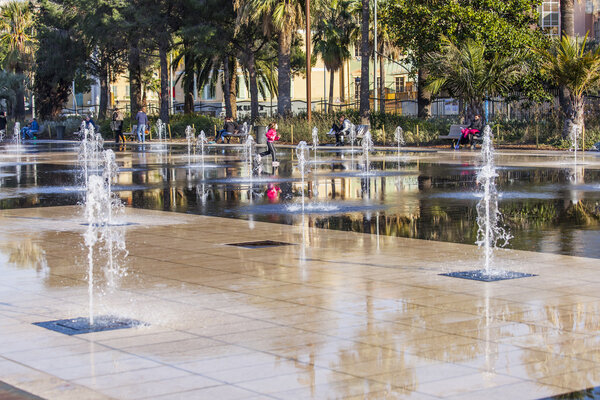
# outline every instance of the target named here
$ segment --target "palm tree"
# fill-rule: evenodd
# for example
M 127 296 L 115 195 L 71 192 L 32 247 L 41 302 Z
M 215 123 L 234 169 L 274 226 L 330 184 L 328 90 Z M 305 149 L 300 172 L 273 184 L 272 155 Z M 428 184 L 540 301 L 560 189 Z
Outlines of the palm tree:
M 560 21 L 561 19 L 560 28 L 560 32 L 561 36 L 575 36 L 574 15 L 574 6 L 575 0 L 560 0 Z
M 427 86 L 435 95 L 444 89 L 452 96 L 463 100 L 468 107 L 466 116 L 471 117 L 477 114 L 482 115 L 484 100 L 486 96 L 493 96 L 508 92 L 520 77 L 526 73 L 520 54 L 513 54 L 509 56 L 502 56 L 496 53 L 488 57 L 486 53 L 486 46 L 469 39 L 459 46 L 453 43 L 446 37 L 442 38 L 441 51 L 429 54 L 426 58 L 426 67 L 430 72 L 430 78 Z
M 379 76 L 380 79 L 379 92 L 380 97 L 379 102 L 381 111 L 385 111 L 385 88 L 386 72 L 385 65 L 386 59 L 393 60 L 398 58 L 401 54 L 401 50 L 394 42 L 391 37 L 390 28 L 385 22 L 384 14 L 389 8 L 385 6 L 377 8 L 380 14 L 377 19 L 381 21 L 378 25 L 378 34 L 377 40 L 378 46 L 377 51 L 379 58 L 380 65 Z
M 11 1 L 0 7 L 0 43 L 4 45 L 8 48 L 8 52 L 3 61 L 4 67 L 16 74 L 23 74 L 29 70 L 32 63 L 32 58 L 34 41 L 33 34 L 33 14 L 28 3 L 17 1 Z M 25 86 L 24 81 L 20 88 L 16 94 L 15 106 L 13 111 L 16 118 L 22 117 L 25 112 L 23 91 Z
M 329 112 L 332 112 L 334 81 L 334 75 L 351 56 L 349 49 L 350 43 L 355 39 L 357 32 L 357 26 L 349 10 L 351 4 L 351 0 L 332 0 L 330 4 L 319 10 L 316 28 L 316 32 L 313 38 L 314 53 L 320 55 L 327 69 L 330 73 L 329 104 Z
M 563 137 L 567 137 L 572 123 L 584 127 L 584 116 L 585 106 L 584 95 L 586 91 L 598 86 L 600 82 L 600 46 L 592 50 L 586 50 L 587 35 L 582 39 L 573 37 L 563 36 L 561 40 L 555 40 L 549 49 L 537 49 L 536 51 L 542 58 L 542 71 L 550 81 L 558 86 L 562 86 L 569 90 L 569 94 L 563 130 Z
M 294 32 L 302 26 L 304 15 L 304 1 L 298 0 L 235 0 L 235 4 L 238 11 L 238 23 L 262 24 L 263 32 L 268 35 L 276 32 L 278 39 L 278 114 L 285 115 L 291 113 L 291 51 Z
M 371 51 L 369 39 L 370 23 L 370 7 L 369 0 L 361 0 L 362 7 L 361 10 L 361 48 L 360 52 L 361 56 L 361 71 L 360 94 L 360 101 L 359 112 L 362 124 L 368 124 L 369 122 L 370 105 L 369 98 L 369 63 Z

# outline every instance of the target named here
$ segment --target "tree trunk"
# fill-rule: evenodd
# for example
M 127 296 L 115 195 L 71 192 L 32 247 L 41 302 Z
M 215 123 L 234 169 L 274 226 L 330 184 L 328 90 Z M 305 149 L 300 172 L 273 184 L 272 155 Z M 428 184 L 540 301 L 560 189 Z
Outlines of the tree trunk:
M 140 57 L 140 52 L 137 41 L 129 49 L 128 61 L 130 93 L 130 110 L 131 116 L 135 116 L 140 109 L 142 100 L 141 95 L 142 91 Z
M 98 120 L 103 120 L 107 118 L 108 102 L 109 91 L 108 72 L 108 66 L 104 63 L 102 63 L 101 71 L 99 79 L 100 83 L 100 100 L 99 109 Z
M 25 85 L 25 80 L 23 79 L 20 85 L 16 88 L 15 93 L 15 101 L 13 109 L 13 114 L 16 120 L 22 119 L 25 115 L 24 91 Z M 23 74 L 22 68 L 15 68 L 14 73 L 17 74 Z
M 236 57 L 232 57 L 230 67 L 230 86 L 229 91 L 230 95 L 229 95 L 231 110 L 231 117 L 235 120 L 237 120 L 237 75 L 238 65 Z
M 231 117 L 235 120 L 237 117 L 236 92 L 237 74 L 237 60 L 234 58 L 226 57 L 223 62 L 224 68 L 224 96 L 226 113 L 226 117 Z
M 585 100 L 583 96 L 579 96 L 575 101 L 574 107 L 575 111 L 574 120 L 575 124 L 579 125 L 581 129 L 583 129 L 585 124 L 584 116 L 585 114 Z
M 560 0 L 560 16 L 561 20 L 560 24 L 561 32 L 561 36 L 568 36 L 572 37 L 575 36 L 574 13 L 574 0 Z
M 159 46 L 160 72 L 160 109 L 159 116 L 162 121 L 167 124 L 169 123 L 169 96 L 171 96 L 168 78 L 168 60 L 167 56 L 168 48 L 168 43 L 166 39 L 163 39 Z
M 360 94 L 360 105 L 359 112 L 362 124 L 369 124 L 370 105 L 369 94 L 369 63 L 370 57 L 369 32 L 369 21 L 370 15 L 369 0 L 362 0 L 361 40 L 361 71 Z
M 330 78 L 329 97 L 329 105 L 328 112 L 331 113 L 333 112 L 333 98 L 334 84 L 334 80 L 335 78 L 334 73 L 335 73 L 333 69 L 331 69 L 330 72 Z
M 251 123 L 257 120 L 259 116 L 259 108 L 258 91 L 257 76 L 255 66 L 255 61 L 254 54 L 250 54 L 248 62 L 249 82 L 250 86 L 251 106 Z
M 231 95 L 231 77 L 229 61 L 229 57 L 225 57 L 223 60 L 223 87 L 225 107 L 225 117 L 232 117 Z
M 379 90 L 380 98 L 380 109 L 379 107 L 380 112 L 385 113 L 385 100 L 386 96 L 385 91 L 385 80 L 386 76 L 385 71 L 385 62 L 384 57 L 380 55 L 379 59 L 380 63 L 380 70 L 379 68 L 380 76 L 380 92 Z M 381 54 L 383 53 L 382 51 Z
M 194 112 L 194 107 L 194 79 L 195 69 L 190 56 L 188 54 L 189 49 L 189 45 L 184 41 L 184 49 L 185 53 L 184 57 L 185 79 L 183 80 L 185 97 L 184 100 L 184 113 L 188 115 Z
M 418 71 L 417 96 L 418 106 L 418 117 L 421 118 L 426 119 L 430 117 L 431 95 L 429 91 L 425 89 L 425 83 L 429 75 L 428 71 L 422 68 L 421 67 Z
M 278 98 L 277 111 L 279 115 L 284 116 L 289 115 L 291 111 L 291 50 L 292 32 L 291 27 L 284 27 L 284 29 L 280 32 L 278 46 Z
M 345 81 L 344 70 L 345 62 L 343 62 L 339 70 L 339 84 L 340 100 L 341 104 L 345 104 Z

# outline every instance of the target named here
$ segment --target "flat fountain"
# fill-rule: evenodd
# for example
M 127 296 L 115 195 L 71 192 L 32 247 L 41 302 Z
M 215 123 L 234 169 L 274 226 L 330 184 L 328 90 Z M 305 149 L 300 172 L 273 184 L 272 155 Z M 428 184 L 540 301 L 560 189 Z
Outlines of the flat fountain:
M 495 181 L 498 176 L 494 161 L 494 153 L 492 133 L 490 126 L 486 126 L 484 130 L 483 144 L 481 150 L 481 166 L 477 176 L 477 182 L 482 190 L 481 199 L 477 205 L 477 217 L 478 231 L 476 243 L 482 251 L 484 268 L 479 270 L 447 273 L 441 275 L 465 279 L 484 281 L 488 282 L 534 276 L 530 274 L 499 269 L 494 265 L 494 252 L 497 247 L 505 247 L 512 236 L 501 226 L 502 217 L 498 204 L 498 193 Z
M 370 131 L 366 130 L 363 135 L 362 143 L 363 155 L 364 170 L 364 175 L 370 175 L 370 160 L 369 162 L 370 153 L 373 149 L 373 144 L 371 136 Z
M 188 125 L 185 130 L 186 140 L 187 144 L 188 166 L 191 164 L 192 160 L 192 151 L 195 145 L 195 134 L 194 129 L 190 126 Z
M 34 323 L 39 326 L 68 335 L 73 335 L 103 331 L 129 328 L 141 325 L 140 321 L 109 315 L 95 316 L 96 285 L 95 278 L 96 268 L 101 267 L 104 276 L 105 284 L 102 290 L 104 294 L 113 292 L 117 289 L 121 278 L 127 275 L 127 271 L 122 262 L 127 256 L 125 240 L 122 224 L 115 223 L 115 216 L 122 211 L 122 203 L 114 192 L 112 186 L 117 177 L 118 168 L 115 159 L 115 153 L 111 150 L 106 150 L 98 154 L 93 150 L 101 149 L 93 129 L 84 131 L 80 154 L 80 160 L 85 171 L 85 202 L 84 213 L 87 227 L 83 235 L 87 253 L 88 305 L 88 317 L 83 317 Z M 90 169 L 90 163 L 99 167 Z
M 398 126 L 396 127 L 394 134 L 394 138 L 397 144 L 397 152 L 398 166 L 398 170 L 400 167 L 400 160 L 401 148 L 405 143 L 405 141 L 402 127 Z
M 298 162 L 298 168 L 300 172 L 301 176 L 301 205 L 302 213 L 304 213 L 305 207 L 305 196 L 304 192 L 305 180 L 306 173 L 308 172 L 308 167 L 307 163 L 309 158 L 309 152 L 307 143 L 305 141 L 301 141 L 298 145 L 295 150 Z

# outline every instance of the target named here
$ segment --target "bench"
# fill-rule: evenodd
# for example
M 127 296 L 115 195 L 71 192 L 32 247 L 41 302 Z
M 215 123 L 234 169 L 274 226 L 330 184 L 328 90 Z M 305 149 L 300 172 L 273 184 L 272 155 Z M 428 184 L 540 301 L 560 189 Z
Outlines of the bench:
M 130 132 L 122 132 L 123 136 L 127 138 L 128 137 L 130 137 L 130 141 L 138 140 L 137 139 L 137 125 L 132 125 L 132 128 Z M 145 138 L 148 137 L 148 133 L 144 133 Z
M 227 145 L 228 143 L 229 145 L 231 138 L 238 138 L 240 143 L 241 143 L 245 142 L 250 132 L 252 131 L 253 127 L 252 125 L 249 125 L 247 131 L 245 131 L 242 129 L 238 130 L 238 132 L 230 135 L 226 135 L 222 137 L 227 141 Z
M 453 149 L 460 139 L 462 134 L 461 130 L 468 127 L 468 125 L 451 125 L 448 135 L 440 135 L 439 134 L 438 139 L 447 140 L 452 140 L 452 142 L 451 146 Z
M 370 129 L 370 125 L 354 125 L 356 134 L 354 141 L 355 144 L 359 146 L 361 145 L 363 136 L 364 136 L 364 132 L 368 131 Z M 349 134 L 345 134 L 344 138 L 348 143 L 350 140 Z M 331 136 L 335 136 L 332 129 L 327 135 Z
M 227 141 L 227 145 L 228 143 L 229 145 L 231 138 L 239 138 L 240 143 L 244 143 L 247 138 L 248 134 L 246 133 L 234 133 L 236 134 L 226 135 L 222 137 Z

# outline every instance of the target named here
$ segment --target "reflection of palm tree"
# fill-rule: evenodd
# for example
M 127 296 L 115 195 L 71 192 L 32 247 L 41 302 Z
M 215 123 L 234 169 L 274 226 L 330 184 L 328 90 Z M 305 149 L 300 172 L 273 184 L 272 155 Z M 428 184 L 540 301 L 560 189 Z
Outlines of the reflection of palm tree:
M 367 281 L 366 310 L 365 318 L 367 323 L 364 329 L 357 332 L 358 339 L 352 347 L 342 348 L 339 352 L 337 363 L 332 362 L 332 369 L 351 374 L 363 375 L 365 371 L 356 371 L 363 364 L 377 361 L 377 370 L 382 373 L 400 371 L 404 372 L 393 378 L 401 378 L 403 382 L 395 381 L 393 385 L 407 390 L 415 390 L 417 385 L 415 371 L 409 364 L 405 353 L 390 344 L 396 341 L 391 329 L 382 328 L 373 324 L 374 318 L 373 296 L 369 295 L 373 292 L 373 281 Z M 373 380 L 365 380 L 362 394 L 367 395 L 378 392 L 377 386 L 371 388 L 371 384 L 380 384 Z M 371 345 L 361 342 L 360 338 L 373 338 L 376 337 L 377 345 Z M 356 396 L 358 393 L 347 393 L 345 397 Z M 386 346 L 378 345 L 385 342 Z
M 9 257 L 9 262 L 14 264 L 22 268 L 34 268 L 39 272 L 47 268 L 47 264 L 44 250 L 38 245 L 29 240 L 9 245 L 10 254 Z

